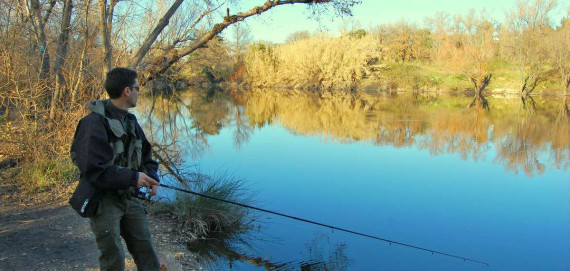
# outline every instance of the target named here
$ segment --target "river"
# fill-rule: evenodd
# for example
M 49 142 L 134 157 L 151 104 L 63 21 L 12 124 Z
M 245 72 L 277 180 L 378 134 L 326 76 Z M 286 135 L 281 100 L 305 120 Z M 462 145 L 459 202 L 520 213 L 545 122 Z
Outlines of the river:
M 484 262 L 489 266 L 373 239 L 260 212 L 259 224 L 244 239 L 248 244 L 237 242 L 231 245 L 243 258 L 220 255 L 213 266 L 224 270 L 570 270 L 570 120 L 561 105 L 561 98 L 536 98 L 523 104 L 519 98 L 488 97 L 489 111 L 466 107 L 472 98 L 459 95 L 428 94 L 322 94 L 268 89 L 233 91 L 193 89 L 168 97 L 142 97 L 136 113 L 151 141 L 174 145 L 185 166 L 205 174 L 222 174 L 243 179 L 255 193 L 255 204 L 259 207 L 435 251 Z

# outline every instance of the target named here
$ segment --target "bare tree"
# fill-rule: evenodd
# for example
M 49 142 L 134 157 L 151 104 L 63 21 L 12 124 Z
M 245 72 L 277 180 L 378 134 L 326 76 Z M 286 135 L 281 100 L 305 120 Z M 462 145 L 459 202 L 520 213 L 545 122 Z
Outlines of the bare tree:
M 159 35 L 163 30 L 169 23 L 171 18 L 175 13 L 178 9 L 184 0 L 176 0 L 169 9 L 166 13 L 159 21 L 157 25 L 144 41 L 142 46 L 139 49 L 135 55 L 132 60 L 128 65 L 129 67 L 134 68 L 138 66 L 142 60 L 144 56 L 148 53 L 152 45 Z
M 439 62 L 464 74 L 473 85 L 475 93 L 473 101 L 467 106 L 470 107 L 476 105 L 480 108 L 489 109 L 487 100 L 485 98 L 483 92 L 491 81 L 492 75 L 492 71 L 490 65 L 491 60 L 495 57 L 496 48 L 493 35 L 495 27 L 486 15 L 486 11 L 475 12 L 472 8 L 466 16 L 454 16 L 450 25 L 452 32 L 448 35 L 444 35 L 444 39 L 436 54 Z
M 87 61 L 87 54 L 91 43 L 95 35 L 90 32 L 89 21 L 89 17 L 91 5 L 92 0 L 86 0 L 85 3 L 83 15 L 84 16 L 82 33 L 83 37 L 83 41 L 81 54 L 79 58 L 79 62 L 77 70 L 77 74 L 75 78 L 75 83 L 71 87 L 71 98 L 72 104 L 76 102 L 78 97 L 80 88 L 83 81 L 84 80 L 85 68 Z
M 71 17 L 73 9 L 73 0 L 65 0 L 64 3 L 60 34 L 58 39 L 57 50 L 54 69 L 56 77 L 55 86 L 52 97 L 50 109 L 50 114 L 49 116 L 52 120 L 55 116 L 56 108 L 65 85 L 65 81 L 62 70 L 64 66 L 66 57 L 68 51 L 69 43 L 69 37 L 71 30 Z
M 568 8 L 566 17 L 562 19 L 561 26 L 550 36 L 551 38 L 549 44 L 549 51 L 551 55 L 551 58 L 555 64 L 560 74 L 561 79 L 564 90 L 563 106 L 562 110 L 567 114 L 569 113 L 567 101 L 568 101 L 568 91 L 570 84 L 570 8 Z
M 112 55 L 111 38 L 110 36 L 112 32 L 113 22 L 113 16 L 115 7 L 119 0 L 110 0 L 109 6 L 107 4 L 107 0 L 99 0 L 99 22 L 101 30 L 101 35 L 103 46 L 104 61 L 103 72 L 103 77 L 112 67 Z
M 253 39 L 251 33 L 251 31 L 245 22 L 241 22 L 233 25 L 231 29 L 231 33 L 232 41 L 231 40 L 230 45 L 232 52 L 233 57 L 234 55 L 234 60 L 237 64 L 243 57 L 243 55 L 247 50 L 247 45 L 251 43 Z
M 45 26 L 50 16 L 57 1 L 56 0 L 50 1 L 48 8 L 42 18 L 42 6 L 39 0 L 26 0 L 25 5 L 26 11 L 32 25 L 37 42 L 37 48 L 41 58 L 40 78 L 44 79 L 48 77 L 50 66 L 49 57 L 49 53 L 46 35 L 45 30 Z
M 495 50 L 493 38 L 494 26 L 488 19 L 484 10 L 478 14 L 472 9 L 469 14 L 462 19 L 462 27 L 465 31 L 462 35 L 462 43 L 464 67 L 464 72 L 472 83 L 475 90 L 474 100 L 468 106 L 478 105 L 480 108 L 489 109 L 487 101 L 483 95 L 483 92 L 490 82 L 492 75 L 489 65 L 495 54 Z
M 311 35 L 309 32 L 309 31 L 304 30 L 306 31 L 297 31 L 288 35 L 288 36 L 286 39 L 286 43 L 290 43 L 295 42 L 301 40 L 307 39 L 311 37 Z
M 450 28 L 450 15 L 444 12 L 437 12 L 433 17 L 429 17 L 424 20 L 424 24 L 430 32 L 432 37 L 433 46 L 431 54 L 432 61 L 439 62 L 443 61 L 442 57 L 445 53 L 444 44 L 447 43 L 448 35 Z
M 271 1 L 267 0 L 263 5 L 254 7 L 247 11 L 238 13 L 231 15 L 228 9 L 223 21 L 215 25 L 209 30 L 198 36 L 188 46 L 179 49 L 173 48 L 152 59 L 143 64 L 138 59 L 145 56 L 148 52 L 137 53 L 135 60 L 130 62 L 130 66 L 134 68 L 142 65 L 144 68 L 142 72 L 141 80 L 143 83 L 158 77 L 182 58 L 205 46 L 206 43 L 222 32 L 226 28 L 231 25 L 244 20 L 249 17 L 260 14 L 278 6 L 292 4 L 308 4 L 312 8 L 313 14 L 319 14 L 323 10 L 318 8 L 321 5 L 332 5 L 338 15 L 350 15 L 352 6 L 361 2 L 357 0 L 293 0 L 283 1 L 277 0 Z M 168 20 L 161 20 L 155 29 L 164 29 L 168 23 Z M 150 37 L 149 44 L 152 46 L 153 41 Z M 168 13 L 164 16 L 173 16 Z M 209 12 L 207 9 L 203 15 Z M 139 61 L 140 65 L 134 65 Z M 204 16 L 200 16 L 199 20 Z
M 542 60 L 546 59 L 544 48 L 540 48 L 543 43 L 540 41 L 550 28 L 550 14 L 557 5 L 556 0 L 535 0 L 532 3 L 528 0 L 518 0 L 514 8 L 508 11 L 507 16 L 508 26 L 512 36 L 511 47 L 514 53 L 514 60 L 518 62 L 520 75 L 520 95 L 524 104 L 526 98 L 535 89 L 543 78 L 544 71 L 541 65 Z

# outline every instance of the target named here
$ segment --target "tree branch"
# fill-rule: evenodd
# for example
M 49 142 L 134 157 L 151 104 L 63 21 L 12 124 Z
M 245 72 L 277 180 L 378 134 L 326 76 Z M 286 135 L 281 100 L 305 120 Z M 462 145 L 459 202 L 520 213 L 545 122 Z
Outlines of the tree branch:
M 131 61 L 128 65 L 129 67 L 134 68 L 138 66 L 144 57 L 148 52 L 150 48 L 156 39 L 162 31 L 169 23 L 170 19 L 176 11 L 180 6 L 184 0 L 176 0 L 169 9 L 166 13 L 159 21 L 157 25 L 151 33 L 146 39 L 143 44 L 139 49 Z
M 47 22 L 52 12 L 54 7 L 57 2 L 57 0 L 52 0 L 48 9 L 43 19 L 43 24 L 44 26 Z
M 278 0 L 272 1 L 267 0 L 264 5 L 255 7 L 245 12 L 241 12 L 231 16 L 226 16 L 223 22 L 216 24 L 211 30 L 200 37 L 186 48 L 179 51 L 180 50 L 173 49 L 167 52 L 162 56 L 157 58 L 146 67 L 141 73 L 141 83 L 143 84 L 156 78 L 178 61 L 183 57 L 188 55 L 200 48 L 204 47 L 206 43 L 222 32 L 226 28 L 231 25 L 247 18 L 267 11 L 277 6 L 283 5 L 300 3 L 305 4 L 319 4 L 332 2 L 329 0 L 300 0 L 280 1 Z

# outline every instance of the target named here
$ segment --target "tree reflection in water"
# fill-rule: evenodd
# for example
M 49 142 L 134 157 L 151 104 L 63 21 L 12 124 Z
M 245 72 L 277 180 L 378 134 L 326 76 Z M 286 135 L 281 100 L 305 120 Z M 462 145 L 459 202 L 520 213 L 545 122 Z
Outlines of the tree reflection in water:
M 552 168 L 567 169 L 570 163 L 570 124 L 566 102 L 537 98 L 531 110 L 520 110 L 520 100 L 489 97 L 491 110 L 480 110 L 466 109 L 464 105 L 473 97 L 446 95 L 407 95 L 375 96 L 364 93 L 350 94 L 322 94 L 293 91 L 282 91 L 254 89 L 241 92 L 210 89 L 179 92 L 166 96 L 144 97 L 138 110 L 149 115 L 141 120 L 163 165 L 169 167 L 172 174 L 179 175 L 189 169 L 184 157 L 200 158 L 209 147 L 208 136 L 219 134 L 224 128 L 233 131 L 233 144 L 237 149 L 249 140 L 254 129 L 270 125 L 279 125 L 297 135 L 321 136 L 324 140 L 344 144 L 356 142 L 366 142 L 372 145 L 387 145 L 395 147 L 415 147 L 429 151 L 431 155 L 456 154 L 462 158 L 477 161 L 485 158 L 490 148 L 496 152 L 493 162 L 503 165 L 506 170 L 531 176 L 540 175 Z M 343 244 L 336 245 L 331 249 L 322 249 L 322 244 L 329 244 L 326 237 L 318 236 L 306 246 L 309 260 L 283 263 L 257 257 L 249 250 L 248 231 L 230 236 L 212 236 L 208 239 L 189 244 L 190 249 L 215 262 L 220 258 L 226 259 L 229 264 L 236 261 L 245 262 L 271 270 L 285 269 L 300 270 L 345 270 L 348 265 Z
M 267 270 L 291 270 L 314 271 L 344 271 L 348 269 L 350 262 L 346 254 L 347 245 L 343 243 L 338 243 L 332 244 L 329 235 L 319 232 L 316 233 L 311 241 L 305 245 L 305 251 L 301 254 L 306 255 L 306 259 L 287 261 L 266 259 L 256 256 L 249 256 L 255 252 L 249 244 L 254 235 L 259 235 L 259 232 L 248 231 L 237 235 L 227 236 L 222 233 L 212 236 L 207 239 L 202 239 L 192 242 L 187 245 L 188 249 L 201 257 L 202 263 L 212 269 L 226 270 L 225 265 L 226 263 L 231 270 L 236 262 L 240 262 L 257 267 L 261 267 Z
M 238 148 L 248 141 L 254 128 L 272 124 L 281 125 L 293 133 L 301 135 L 322 136 L 325 141 L 334 141 L 342 144 L 363 141 L 376 145 L 390 145 L 396 147 L 416 146 L 421 149 L 428 149 L 433 156 L 448 153 L 458 154 L 464 159 L 480 160 L 494 143 L 497 154 L 493 161 L 504 165 L 505 169 L 531 176 L 545 172 L 549 165 L 564 168 L 568 167 L 570 144 L 568 134 L 569 124 L 567 112 L 558 108 L 567 108 L 557 100 L 541 99 L 534 102 L 533 110 L 519 110 L 520 100 L 491 97 L 491 110 L 467 110 L 464 106 L 472 98 L 452 95 L 412 95 L 374 96 L 363 93 L 357 94 L 322 94 L 294 91 L 254 89 L 241 92 L 212 89 L 180 92 L 168 97 L 155 97 L 151 100 L 147 99 L 143 111 L 151 112 L 147 122 L 157 149 L 177 157 L 184 157 L 186 151 L 195 159 L 201 156 L 208 147 L 207 136 L 219 134 L 222 128 L 233 129 L 234 146 Z M 541 161 L 538 154 L 547 152 L 551 155 L 549 161 Z

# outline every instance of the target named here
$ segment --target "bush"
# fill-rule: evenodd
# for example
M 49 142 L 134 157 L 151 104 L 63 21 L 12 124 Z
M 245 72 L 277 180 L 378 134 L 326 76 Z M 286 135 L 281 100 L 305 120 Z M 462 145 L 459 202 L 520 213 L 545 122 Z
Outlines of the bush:
M 333 37 L 323 35 L 319 37 L 314 37 L 292 43 L 276 46 L 261 44 L 251 47 L 246 57 L 247 80 L 252 86 L 279 87 L 287 87 L 303 89 L 353 89 L 359 81 L 367 76 L 370 72 L 368 62 L 374 58 L 374 38 L 366 36 L 356 39 L 349 36 Z
M 176 216 L 179 223 L 179 233 L 188 237 L 193 240 L 219 234 L 230 237 L 246 231 L 251 228 L 251 222 L 255 219 L 246 208 L 203 197 L 197 196 L 182 192 L 178 192 L 174 200 L 163 202 L 158 202 L 152 210 L 156 213 L 169 213 Z M 224 175 L 211 177 L 206 175 L 196 174 L 195 180 L 187 181 L 188 186 L 194 191 L 213 197 L 243 204 L 251 204 L 253 196 L 252 192 L 247 190 L 243 180 L 227 177 Z

